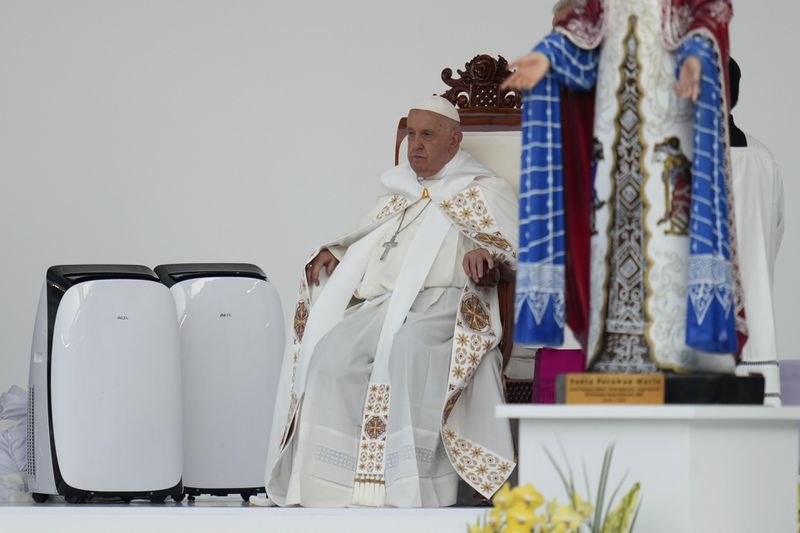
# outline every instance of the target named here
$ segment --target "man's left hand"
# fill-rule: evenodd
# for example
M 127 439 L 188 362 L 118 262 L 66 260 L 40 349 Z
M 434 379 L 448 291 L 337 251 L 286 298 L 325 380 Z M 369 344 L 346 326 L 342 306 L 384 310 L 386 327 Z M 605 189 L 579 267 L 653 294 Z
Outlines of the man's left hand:
M 466 253 L 462 262 L 465 273 L 476 283 L 481 286 L 495 286 L 499 282 L 500 276 L 499 268 L 496 268 L 494 260 L 491 254 L 485 249 L 479 248 Z

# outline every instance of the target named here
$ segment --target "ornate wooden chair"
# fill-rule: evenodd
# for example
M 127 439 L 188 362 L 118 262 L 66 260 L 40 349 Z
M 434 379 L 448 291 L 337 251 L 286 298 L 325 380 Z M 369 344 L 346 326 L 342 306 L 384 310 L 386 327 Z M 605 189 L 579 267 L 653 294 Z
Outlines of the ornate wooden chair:
M 442 70 L 441 78 L 450 88 L 441 95 L 458 107 L 464 136 L 462 147 L 499 176 L 509 181 L 518 195 L 520 182 L 521 122 L 521 94 L 516 90 L 502 91 L 499 87 L 503 80 L 511 74 L 506 60 L 502 57 L 494 58 L 487 55 L 478 55 L 465 64 L 464 69 L 456 71 L 460 78 L 453 78 L 452 68 Z M 506 383 L 506 395 L 509 402 L 530 400 L 535 350 L 513 346 L 514 304 L 514 272 L 504 272 L 499 285 L 501 316 L 504 332 L 500 347 L 503 354 L 505 375 L 509 378 Z M 406 154 L 405 134 L 407 117 L 403 117 L 399 122 L 396 141 L 395 164 Z

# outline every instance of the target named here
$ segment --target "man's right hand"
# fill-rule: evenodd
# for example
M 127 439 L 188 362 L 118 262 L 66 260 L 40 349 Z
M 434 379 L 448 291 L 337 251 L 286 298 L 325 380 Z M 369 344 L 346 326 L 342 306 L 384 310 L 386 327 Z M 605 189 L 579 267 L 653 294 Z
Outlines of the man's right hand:
M 314 285 L 319 286 L 319 275 L 323 268 L 325 268 L 328 275 L 330 276 L 338 265 L 340 263 L 333 254 L 328 250 L 324 249 L 309 263 L 306 266 L 306 278 L 309 285 Z
M 489 251 L 481 248 L 477 248 L 466 253 L 463 259 L 462 264 L 465 273 L 478 285 L 484 287 L 493 287 L 497 285 L 500 279 L 500 271 L 496 266 L 494 259 Z
M 501 85 L 500 90 L 511 89 L 530 89 L 539 83 L 548 71 L 550 66 L 550 62 L 547 56 L 540 52 L 531 52 L 513 62 L 508 68 L 517 68 Z

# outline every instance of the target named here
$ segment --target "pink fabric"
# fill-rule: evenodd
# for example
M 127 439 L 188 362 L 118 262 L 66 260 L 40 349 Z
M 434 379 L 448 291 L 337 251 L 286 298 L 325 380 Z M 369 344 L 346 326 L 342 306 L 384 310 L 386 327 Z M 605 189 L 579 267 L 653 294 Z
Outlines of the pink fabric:
M 531 403 L 550 404 L 555 403 L 555 387 L 557 375 L 567 373 L 579 373 L 585 371 L 585 356 L 581 350 L 563 350 L 544 348 L 539 350 L 536 356 Z

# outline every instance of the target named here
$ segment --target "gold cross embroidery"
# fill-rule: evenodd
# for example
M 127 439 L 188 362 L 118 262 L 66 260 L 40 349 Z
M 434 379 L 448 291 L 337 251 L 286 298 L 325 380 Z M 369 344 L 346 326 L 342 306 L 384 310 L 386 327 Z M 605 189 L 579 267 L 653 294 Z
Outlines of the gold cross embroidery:
M 376 417 L 371 417 L 367 422 L 365 426 L 365 431 L 371 439 L 376 439 L 383 434 L 385 428 L 385 424 L 380 418 Z
M 489 324 L 489 318 L 485 310 L 476 296 L 471 295 L 461 304 L 461 311 L 471 330 L 480 331 L 486 328 Z

